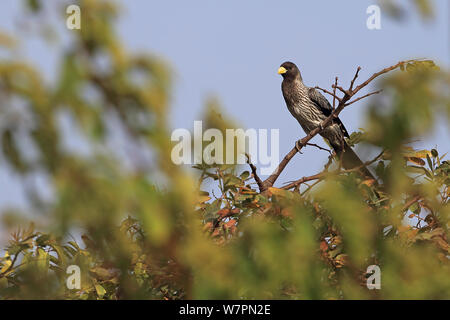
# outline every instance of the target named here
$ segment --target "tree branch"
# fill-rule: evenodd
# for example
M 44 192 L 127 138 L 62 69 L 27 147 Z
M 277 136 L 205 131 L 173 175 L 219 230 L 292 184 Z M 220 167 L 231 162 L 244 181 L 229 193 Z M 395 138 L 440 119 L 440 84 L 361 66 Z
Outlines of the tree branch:
M 331 155 L 332 151 L 331 150 L 324 148 L 316 144 L 312 143 L 308 143 L 305 145 L 312 146 L 313 146 L 321 150 L 329 152 Z
M 328 94 L 332 96 L 333 98 L 333 109 L 334 107 L 335 100 L 336 98 L 339 102 L 341 100 L 340 97 L 336 96 L 335 89 L 334 87 L 334 91 L 333 93 L 329 91 L 318 86 L 315 86 L 315 90 L 316 89 L 323 91 L 323 92 Z M 337 80 L 337 77 L 336 78 Z
M 336 89 L 334 86 L 333 91 L 333 106 L 332 104 L 333 110 L 335 110 L 335 106 L 336 94 Z M 338 77 L 335 77 L 335 86 L 337 86 L 338 81 Z M 340 99 L 337 100 L 340 101 Z
M 402 211 L 407 211 L 411 205 L 412 206 L 415 203 L 419 201 L 422 197 L 420 196 L 416 196 L 414 197 L 406 203 L 404 205 L 402 208 Z
M 382 150 L 374 159 L 364 162 L 362 165 L 349 169 L 339 170 L 344 173 L 357 171 L 363 168 L 363 167 L 367 167 L 367 166 L 372 164 L 381 158 L 386 150 Z
M 306 177 L 304 177 L 288 184 L 288 185 L 283 186 L 281 189 L 283 189 L 287 190 L 300 185 L 301 184 L 309 181 L 321 179 L 325 176 L 325 172 L 321 172 L 314 175 Z
M 261 192 L 265 191 L 270 187 L 272 187 L 282 172 L 290 161 L 295 155 L 298 152 L 316 135 L 320 133 L 321 131 L 332 123 L 333 119 L 337 118 L 341 111 L 347 106 L 375 93 L 373 93 L 363 96 L 352 101 L 350 101 L 353 96 L 372 81 L 381 75 L 398 68 L 402 65 L 411 61 L 416 61 L 414 60 L 409 60 L 403 61 L 375 73 L 365 81 L 353 89 L 354 82 L 355 82 L 361 69 L 359 66 L 357 70 L 348 90 L 346 90 L 339 86 L 337 86 L 337 79 L 332 88 L 337 89 L 344 93 L 343 97 L 339 98 L 334 94 L 323 89 L 319 88 L 321 90 L 338 98 L 339 104 L 332 112 L 330 116 L 321 122 L 321 123 L 318 127 L 311 131 L 294 146 L 285 156 L 273 173 L 265 180 L 259 183 L 257 182 Z
M 353 88 L 354 83 L 358 76 L 359 72 L 362 69 L 360 68 L 362 67 L 358 66 L 357 70 L 353 79 L 351 82 L 349 90 L 351 92 Z
M 263 186 L 263 182 L 260 178 L 257 173 L 257 168 L 251 163 L 250 156 L 249 154 L 245 153 L 245 154 L 247 158 L 247 162 L 249 165 L 251 169 L 253 177 L 255 180 L 260 190 L 265 186 Z
M 345 106 L 347 106 L 356 102 L 360 100 L 375 94 L 377 94 L 383 91 L 382 90 L 382 89 L 375 91 L 367 94 L 355 99 L 352 101 L 346 104 Z

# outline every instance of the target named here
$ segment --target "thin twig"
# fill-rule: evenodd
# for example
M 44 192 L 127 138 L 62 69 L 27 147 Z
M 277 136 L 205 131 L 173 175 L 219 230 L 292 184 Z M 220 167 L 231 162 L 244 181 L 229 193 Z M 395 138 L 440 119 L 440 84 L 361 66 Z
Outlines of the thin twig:
M 336 93 L 336 89 L 334 86 L 333 91 L 333 110 L 335 110 L 335 105 Z M 335 86 L 337 86 L 338 82 L 338 78 L 336 75 L 335 80 Z
M 320 172 L 320 173 L 310 176 L 304 177 L 288 184 L 288 185 L 283 186 L 281 189 L 283 189 L 287 190 L 291 188 L 296 187 L 305 182 L 314 180 L 321 179 L 323 178 L 325 174 L 324 172 Z
M 419 201 L 422 197 L 420 196 L 416 196 L 414 197 L 406 203 L 405 204 L 402 208 L 402 211 L 407 211 L 411 205 L 412 206 L 415 203 Z
M 349 91 L 351 92 L 353 88 L 354 83 L 358 76 L 359 72 L 362 69 L 360 68 L 362 67 L 358 66 L 357 70 L 353 79 L 350 84 L 350 86 Z
M 383 91 L 382 90 L 382 89 L 375 91 L 360 97 L 353 100 L 345 105 L 346 106 L 350 105 L 360 100 L 372 95 L 377 94 Z
M 356 167 L 354 167 L 350 169 L 345 169 L 340 171 L 340 172 L 345 173 L 353 172 L 368 166 L 372 164 L 378 160 L 382 157 L 386 150 L 382 150 L 376 157 L 371 160 L 367 161 L 360 165 Z
M 351 95 L 350 92 L 342 88 L 341 86 L 333 85 L 333 89 L 337 89 L 339 90 L 343 93 L 345 94 L 343 95 L 349 96 Z
M 305 145 L 312 146 L 313 146 L 321 150 L 323 150 L 329 152 L 331 155 L 332 151 L 331 150 L 324 148 L 316 144 L 312 143 L 308 143 Z
M 314 88 L 322 91 L 332 96 L 333 96 L 333 109 L 334 107 L 334 102 L 336 98 L 339 102 L 341 99 L 341 98 L 337 96 L 336 97 L 335 88 L 333 93 L 329 91 L 318 86 L 314 86 L 316 87 Z
M 250 155 L 246 153 L 245 154 L 247 158 L 247 162 L 249 165 L 251 169 L 253 177 L 255 180 L 260 190 L 263 188 L 263 182 L 260 178 L 257 173 L 257 169 L 252 163 L 250 159 Z
M 315 175 L 307 177 L 304 177 L 289 184 L 281 188 L 286 190 L 291 188 L 300 186 L 300 184 L 313 180 L 318 180 L 312 185 L 307 189 L 309 189 L 316 185 L 319 181 L 323 179 L 328 172 L 328 169 L 332 162 L 333 156 L 336 154 L 333 152 L 329 157 L 328 161 L 324 166 L 324 170 L 319 173 Z
M 303 191 L 300 195 L 301 196 L 305 195 L 308 191 L 309 191 L 315 186 L 323 180 L 321 179 L 317 179 L 313 184 L 309 185 L 307 189 Z

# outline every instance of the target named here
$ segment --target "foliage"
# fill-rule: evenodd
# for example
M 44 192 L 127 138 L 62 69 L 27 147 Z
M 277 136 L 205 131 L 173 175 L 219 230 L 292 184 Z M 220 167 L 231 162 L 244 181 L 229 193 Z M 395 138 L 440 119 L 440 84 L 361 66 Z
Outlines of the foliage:
M 7 299 L 229 299 L 254 298 L 293 299 L 401 299 L 405 298 L 450 299 L 449 259 L 450 163 L 439 150 L 416 150 L 407 143 L 433 130 L 437 116 L 450 115 L 449 74 L 440 70 L 430 61 L 410 62 L 380 83 L 384 93 L 372 102 L 364 132 L 351 134 L 350 145 L 363 143 L 384 151 L 371 164 L 379 181 L 364 180 L 355 172 L 327 166 L 324 174 L 313 184 L 303 184 L 291 191 L 273 187 L 261 194 L 256 187 L 251 173 L 233 165 L 196 165 L 197 179 L 170 160 L 170 130 L 167 119 L 171 88 L 170 69 L 157 57 L 129 53 L 119 41 L 113 27 L 118 10 L 111 1 L 81 1 L 83 29 L 71 33 L 73 38 L 63 55 L 56 87 L 49 85 L 35 67 L 13 57 L 0 63 L 1 128 L 3 163 L 25 180 L 36 175 L 44 176 L 53 195 L 50 200 L 41 199 L 38 190 L 30 193 L 30 213 L 40 214 L 36 222 L 15 230 L 0 262 L 0 297 Z M 90 152 L 81 154 L 67 148 L 60 122 L 61 115 L 70 117 Z M 368 290 L 366 286 L 368 265 L 380 265 L 382 290 Z M 124 157 L 117 154 L 111 143 L 117 130 L 124 132 L 132 152 Z M 77 264 L 81 270 L 81 290 L 66 288 L 67 268 Z M 212 110 L 206 115 L 208 126 L 223 130 L 233 125 Z M 5 227 L 15 228 L 15 217 L 25 217 L 16 210 L 3 213 Z M 33 12 L 41 10 L 41 2 L 29 1 Z M 70 235 L 81 233 L 82 243 Z

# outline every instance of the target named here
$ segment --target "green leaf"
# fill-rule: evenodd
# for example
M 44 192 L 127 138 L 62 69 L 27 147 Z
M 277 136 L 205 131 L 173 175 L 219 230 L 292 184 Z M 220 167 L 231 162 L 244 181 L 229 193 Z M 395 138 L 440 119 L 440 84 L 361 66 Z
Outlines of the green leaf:
M 432 178 L 432 175 L 426 168 L 417 166 L 407 166 L 406 169 L 409 172 L 423 174 L 427 175 L 430 178 Z
M 37 266 L 39 270 L 43 271 L 47 271 L 49 265 L 49 261 L 50 261 L 49 255 L 46 251 L 41 248 L 38 248 L 37 251 Z
M 250 175 L 249 171 L 243 171 L 245 172 L 241 173 L 240 177 L 242 180 L 246 180 Z
M 428 165 L 430 169 L 431 170 L 433 171 L 434 170 L 430 156 L 427 154 L 426 157 Z
M 437 158 L 438 156 L 438 151 L 435 149 L 431 149 L 431 153 L 434 158 Z
M 359 132 L 359 131 L 357 132 L 353 132 L 350 134 L 350 138 L 348 138 L 348 144 L 352 146 L 356 145 L 357 144 L 363 140 L 364 140 L 365 136 L 365 133 L 363 132 Z

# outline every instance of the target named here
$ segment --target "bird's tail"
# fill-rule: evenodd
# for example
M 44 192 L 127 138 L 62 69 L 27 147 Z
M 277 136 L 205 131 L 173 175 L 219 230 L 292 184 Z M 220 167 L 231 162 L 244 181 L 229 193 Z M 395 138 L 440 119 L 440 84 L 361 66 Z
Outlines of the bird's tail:
M 367 179 L 372 179 L 376 181 L 375 177 L 372 174 L 367 168 L 358 156 L 348 144 L 344 142 L 344 148 L 340 147 L 341 148 L 334 148 L 339 159 L 343 158 L 342 159 L 342 165 L 345 169 L 349 170 L 350 169 L 359 168 L 358 171 Z

